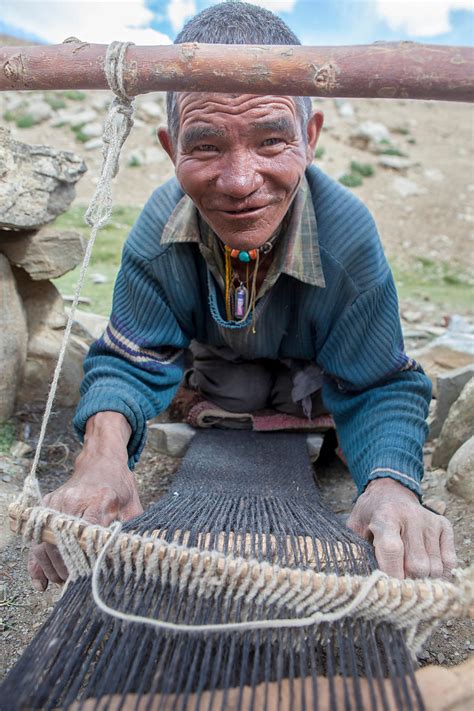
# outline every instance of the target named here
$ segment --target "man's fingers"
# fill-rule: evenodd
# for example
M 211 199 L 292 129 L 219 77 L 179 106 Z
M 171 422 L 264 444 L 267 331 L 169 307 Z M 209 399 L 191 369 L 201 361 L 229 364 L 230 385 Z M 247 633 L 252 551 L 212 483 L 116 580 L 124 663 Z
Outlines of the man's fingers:
M 374 525 L 368 526 L 373 535 L 373 543 L 375 550 L 376 559 L 381 570 L 390 576 L 402 579 L 404 578 L 404 546 L 401 538 L 400 533 L 397 529 Z
M 451 577 L 453 568 L 456 566 L 457 560 L 455 549 L 453 528 L 447 519 L 442 518 L 442 526 L 440 538 L 440 552 L 443 569 L 442 573 L 444 577 L 449 578 Z
M 443 574 L 443 564 L 441 555 L 440 540 L 442 530 L 439 517 L 435 526 L 427 528 L 425 531 L 425 546 L 429 558 L 430 566 L 429 577 L 441 577 Z
M 43 543 L 32 546 L 31 555 L 39 566 L 48 580 L 61 585 L 68 577 L 67 569 L 60 555 L 55 546 Z
M 431 567 L 430 558 L 423 533 L 423 528 L 418 521 L 415 525 L 409 525 L 404 533 L 403 539 L 404 547 L 404 571 L 406 577 L 415 578 L 429 577 Z M 432 544 L 432 551 L 436 547 Z M 439 545 L 438 547 L 438 558 L 439 556 Z
M 41 567 L 34 556 L 32 552 L 30 551 L 28 559 L 28 573 L 36 590 L 40 592 L 44 592 L 48 585 L 48 580 Z

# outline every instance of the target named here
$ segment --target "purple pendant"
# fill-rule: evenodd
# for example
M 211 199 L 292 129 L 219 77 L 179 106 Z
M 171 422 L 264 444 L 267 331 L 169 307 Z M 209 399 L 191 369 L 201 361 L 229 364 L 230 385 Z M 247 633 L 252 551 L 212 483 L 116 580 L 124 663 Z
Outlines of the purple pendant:
M 246 314 L 248 301 L 248 291 L 242 284 L 235 290 L 234 303 L 234 316 L 235 320 L 242 320 Z

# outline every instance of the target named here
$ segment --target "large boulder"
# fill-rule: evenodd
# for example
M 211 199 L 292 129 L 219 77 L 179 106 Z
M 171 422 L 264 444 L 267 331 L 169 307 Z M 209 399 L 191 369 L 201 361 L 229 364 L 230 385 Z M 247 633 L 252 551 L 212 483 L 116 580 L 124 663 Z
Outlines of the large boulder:
M 453 456 L 450 461 L 448 467 L 448 477 L 447 486 L 449 490 L 474 504 L 474 434 L 465 442 Z
M 25 310 L 28 324 L 28 345 L 24 376 L 17 392 L 17 403 L 21 405 L 35 401 L 44 401 L 47 397 L 62 342 L 66 318 L 62 297 L 52 283 L 48 281 L 35 282 L 22 269 L 15 269 L 15 275 Z M 87 344 L 79 337 L 71 335 L 63 365 L 55 402 L 61 406 L 73 406 L 79 401 L 79 389 L 83 374 L 82 364 L 88 349 Z
M 34 229 L 49 223 L 58 215 L 66 211 L 74 198 L 75 194 L 75 184 L 86 170 L 85 164 L 79 156 L 71 152 L 57 150 L 43 145 L 29 145 L 13 140 L 7 128 L 0 127 L 0 228 L 27 229 Z
M 474 377 L 474 363 L 442 374 L 437 377 L 437 394 L 435 415 L 430 425 L 430 439 L 438 437 L 452 405 L 458 398 L 467 382 Z
M 72 270 L 82 261 L 85 249 L 85 240 L 79 232 L 71 231 L 60 231 L 45 227 L 36 232 L 14 231 L 0 231 L 0 252 L 6 255 L 11 263 L 24 269 L 35 280 L 43 280 L 56 278 Z
M 0 389 L 0 422 L 7 420 L 14 412 L 17 388 L 23 376 L 26 356 L 28 335 L 25 315 L 12 270 L 7 259 L 0 253 L 0 362 L 1 366 Z
M 455 453 L 474 433 L 474 379 L 471 379 L 464 387 L 459 397 L 451 407 L 447 418 L 444 423 L 433 454 L 432 463 L 433 467 L 439 467 L 446 468 L 449 462 Z

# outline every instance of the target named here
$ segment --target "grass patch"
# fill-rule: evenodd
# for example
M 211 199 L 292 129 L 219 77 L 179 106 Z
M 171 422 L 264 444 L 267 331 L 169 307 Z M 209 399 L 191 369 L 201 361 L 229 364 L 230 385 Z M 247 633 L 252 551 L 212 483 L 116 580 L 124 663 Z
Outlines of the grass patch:
M 363 184 L 363 179 L 361 175 L 357 173 L 351 173 L 347 173 L 343 175 L 339 178 L 339 182 L 346 187 L 351 188 L 357 187 Z
M 3 119 L 7 122 L 12 122 L 16 120 L 16 115 L 14 112 L 10 111 L 5 111 L 3 115 Z
M 400 297 L 408 299 L 427 300 L 452 313 L 473 314 L 474 292 L 474 286 L 470 277 L 466 274 L 445 262 L 436 262 L 428 258 L 418 256 L 413 259 L 413 265 L 409 268 L 405 265 L 398 262 L 396 258 L 390 260 Z
M 315 158 L 318 159 L 322 159 L 325 153 L 326 152 L 324 147 L 320 146 L 318 146 L 315 151 Z
M 116 206 L 113 211 L 110 223 L 99 231 L 94 248 L 82 295 L 92 302 L 88 305 L 80 305 L 81 309 L 108 316 L 111 309 L 113 286 L 120 263 L 122 248 L 125 240 L 140 211 L 140 207 Z M 88 238 L 90 231 L 84 220 L 85 207 L 76 205 L 55 220 L 54 227 L 58 229 L 73 229 L 80 232 Z M 55 280 L 54 283 L 61 293 L 70 295 L 74 293 L 79 275 L 79 266 L 76 269 Z M 99 273 L 107 277 L 107 282 L 102 284 L 94 284 L 90 276 L 95 273 Z
M 4 455 L 9 453 L 10 449 L 13 444 L 15 440 L 15 427 L 12 421 L 7 421 L 0 424 L 0 454 Z
M 16 124 L 17 128 L 23 129 L 24 128 L 29 128 L 35 125 L 36 123 L 34 117 L 28 114 L 27 114 L 19 116 L 16 120 Z
M 355 173 L 360 175 L 363 177 L 372 177 L 375 172 L 373 165 L 369 163 L 361 163 L 355 160 L 350 162 L 350 167 L 351 173 Z
M 84 101 L 86 97 L 86 93 L 82 91 L 76 90 L 67 90 L 63 92 L 63 97 L 70 100 L 77 101 Z
M 407 157 L 407 154 L 395 147 L 391 146 L 388 147 L 381 151 L 381 154 L 386 155 L 403 157 Z
M 53 93 L 45 95 L 45 101 L 53 110 L 66 109 L 67 105 L 63 97 L 62 93 L 58 93 Z

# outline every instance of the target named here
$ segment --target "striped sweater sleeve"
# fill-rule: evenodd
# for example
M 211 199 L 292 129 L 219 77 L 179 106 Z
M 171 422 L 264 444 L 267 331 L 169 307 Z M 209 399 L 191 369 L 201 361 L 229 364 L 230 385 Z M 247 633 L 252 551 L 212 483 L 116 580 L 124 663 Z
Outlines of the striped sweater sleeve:
M 73 422 L 79 435 L 83 437 L 87 420 L 99 411 L 114 411 L 123 414 L 130 423 L 132 434 L 128 447 L 129 464 L 132 468 L 138 460 L 146 439 L 146 421 L 168 407 L 182 378 L 184 363 L 184 350 L 189 344 L 189 339 L 182 331 L 167 301 L 166 296 L 154 274 L 150 261 L 139 254 L 128 242 L 124 249 L 121 267 L 115 286 L 112 313 L 107 327 L 102 337 L 93 344 L 84 364 L 85 375 L 81 387 L 81 399 Z
M 326 405 L 334 417 L 341 447 L 347 459 L 349 468 L 360 494 L 372 478 L 392 477 L 421 496 L 421 481 L 423 474 L 423 446 L 427 432 L 426 420 L 431 394 L 431 383 L 418 365 L 405 354 L 399 317 L 396 291 L 392 276 L 389 271 L 383 282 L 364 292 L 355 299 L 329 335 L 320 354 L 319 360 L 326 373 L 323 396 Z

